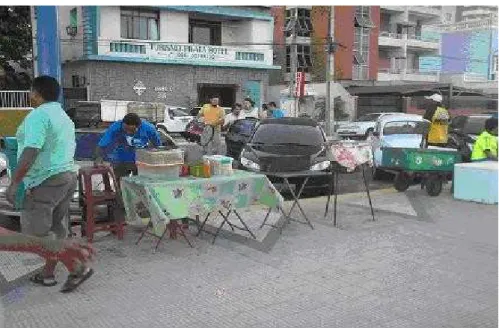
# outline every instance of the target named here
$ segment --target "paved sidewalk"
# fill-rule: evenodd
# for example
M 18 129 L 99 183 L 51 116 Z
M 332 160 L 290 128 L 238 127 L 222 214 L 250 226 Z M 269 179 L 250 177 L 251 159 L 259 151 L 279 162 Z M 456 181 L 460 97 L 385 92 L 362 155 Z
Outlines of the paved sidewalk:
M 106 236 L 96 243 L 99 253 L 96 274 L 75 293 L 67 295 L 59 294 L 58 287 L 42 288 L 23 284 L 3 297 L 6 327 L 66 328 L 143 327 L 250 327 L 338 327 L 345 328 L 408 327 L 412 328 L 453 327 L 497 327 L 497 207 L 454 201 L 446 190 L 440 197 L 429 197 L 416 187 L 405 193 L 380 190 L 373 193 L 377 221 L 371 222 L 367 201 L 362 193 L 340 196 L 338 228 L 333 227 L 330 218 L 324 219 L 324 198 L 307 199 L 303 204 L 316 229 L 293 222 L 285 228 L 282 235 L 272 230 L 252 243 L 249 239 L 219 238 L 213 246 L 210 237 L 193 238 L 195 249 L 190 249 L 183 240 L 165 242 L 156 253 L 152 253 L 152 239 L 146 239 L 138 246 L 133 245 L 138 233 L 130 232 L 123 243 Z M 58 280 L 66 279 L 62 269 Z

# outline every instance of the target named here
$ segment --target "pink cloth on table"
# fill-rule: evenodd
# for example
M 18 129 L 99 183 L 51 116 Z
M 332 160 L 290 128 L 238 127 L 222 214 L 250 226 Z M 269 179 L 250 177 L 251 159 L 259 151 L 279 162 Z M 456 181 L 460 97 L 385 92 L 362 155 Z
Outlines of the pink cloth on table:
M 337 162 L 340 166 L 346 167 L 348 172 L 353 172 L 358 166 L 366 164 L 373 167 L 373 157 L 371 145 L 367 143 L 358 144 L 354 143 L 334 143 L 331 147 L 331 152 L 333 157 L 333 161 Z

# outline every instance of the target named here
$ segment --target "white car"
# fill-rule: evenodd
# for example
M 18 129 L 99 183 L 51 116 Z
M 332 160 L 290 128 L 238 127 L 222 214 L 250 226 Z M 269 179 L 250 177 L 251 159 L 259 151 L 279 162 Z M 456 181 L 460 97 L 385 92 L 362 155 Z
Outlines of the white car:
M 345 138 L 366 138 L 371 137 L 375 129 L 376 124 L 379 119 L 385 116 L 389 115 L 398 114 L 402 113 L 387 112 L 389 113 L 373 113 L 364 115 L 352 122 L 340 123 L 336 131 L 339 136 Z
M 162 130 L 167 133 L 184 133 L 186 127 L 189 122 L 195 118 L 190 115 L 188 109 L 183 107 L 168 107 L 165 109 L 164 122 L 157 123 L 157 128 Z

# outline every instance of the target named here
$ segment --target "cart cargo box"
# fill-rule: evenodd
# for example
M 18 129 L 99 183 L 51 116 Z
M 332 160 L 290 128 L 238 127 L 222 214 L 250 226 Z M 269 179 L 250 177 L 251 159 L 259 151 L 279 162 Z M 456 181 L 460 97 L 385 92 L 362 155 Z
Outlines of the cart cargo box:
M 382 167 L 400 169 L 407 171 L 443 171 L 452 172 L 453 170 L 454 164 L 461 162 L 461 155 L 456 151 L 452 149 L 447 150 L 439 149 L 403 148 L 383 148 Z
M 486 161 L 485 162 L 463 163 L 454 165 L 454 198 L 464 200 L 488 204 L 498 204 L 498 162 Z

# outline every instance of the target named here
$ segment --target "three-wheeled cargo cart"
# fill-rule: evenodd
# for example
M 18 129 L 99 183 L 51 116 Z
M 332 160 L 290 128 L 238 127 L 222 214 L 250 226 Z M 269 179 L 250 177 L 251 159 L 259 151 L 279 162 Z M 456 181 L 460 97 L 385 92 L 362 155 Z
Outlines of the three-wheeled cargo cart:
M 396 177 L 394 181 L 394 186 L 396 190 L 401 192 L 406 191 L 414 180 L 418 178 L 421 179 L 421 188 L 426 190 L 429 196 L 438 196 L 441 192 L 444 183 L 452 180 L 454 164 L 462 162 L 461 156 L 455 149 L 435 148 L 383 148 L 382 163 L 382 169 L 396 173 Z

